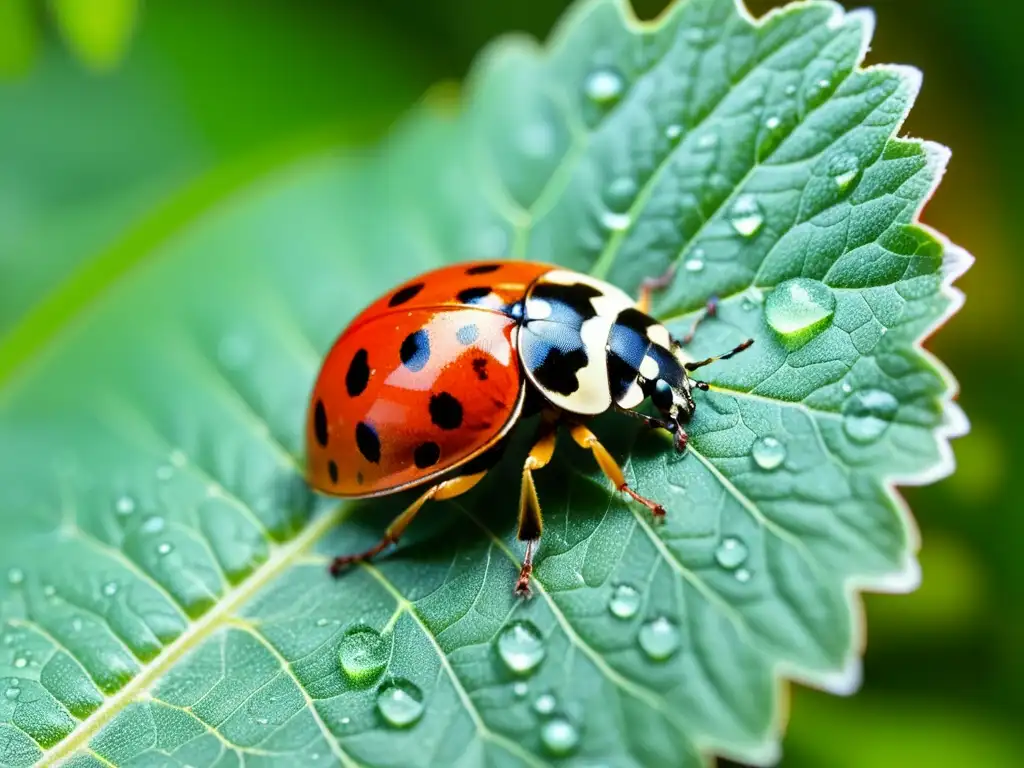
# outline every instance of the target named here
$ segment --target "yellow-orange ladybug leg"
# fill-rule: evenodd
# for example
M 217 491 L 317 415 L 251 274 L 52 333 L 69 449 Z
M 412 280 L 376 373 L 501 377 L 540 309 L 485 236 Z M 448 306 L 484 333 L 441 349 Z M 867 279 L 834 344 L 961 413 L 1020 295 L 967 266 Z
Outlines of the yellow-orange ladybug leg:
M 534 549 L 541 536 L 543 528 L 542 514 L 532 472 L 546 466 L 552 458 L 556 440 L 556 435 L 553 425 L 545 425 L 542 429 L 542 433 L 532 448 L 523 466 L 519 507 L 518 538 L 527 542 L 523 563 L 514 589 L 515 593 L 524 597 L 530 595 L 529 582 L 532 574 Z
M 431 500 L 440 501 L 456 497 L 469 491 L 486 475 L 487 471 L 453 478 L 433 485 L 408 506 L 401 514 L 397 516 L 387 528 L 383 537 L 376 545 L 361 553 L 338 557 L 333 560 L 330 569 L 332 575 L 337 575 L 342 569 L 351 564 L 371 559 L 391 545 L 397 542 L 408 526 L 426 502 Z
M 573 438 L 580 446 L 591 451 L 601 470 L 619 491 L 623 491 L 650 510 L 655 517 L 663 517 L 666 513 L 662 506 L 640 495 L 629 486 L 619 465 L 607 450 L 598 440 L 596 436 L 584 425 L 578 424 L 571 427 L 570 431 Z

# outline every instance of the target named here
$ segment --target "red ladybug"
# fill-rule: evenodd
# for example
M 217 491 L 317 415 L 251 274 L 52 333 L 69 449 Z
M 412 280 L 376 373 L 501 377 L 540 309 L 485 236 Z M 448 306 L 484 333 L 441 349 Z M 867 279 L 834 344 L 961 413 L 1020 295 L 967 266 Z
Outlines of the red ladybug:
M 541 410 L 540 428 L 523 470 L 517 537 L 528 544 L 515 592 L 528 595 L 534 549 L 542 531 L 542 518 L 532 473 L 551 461 L 558 424 L 565 424 L 575 442 L 589 450 L 613 485 L 662 517 L 665 509 L 630 488 L 615 460 L 585 425 L 590 418 L 614 408 L 673 433 L 676 450 L 684 450 L 687 438 L 684 426 L 695 410 L 691 387 L 707 388 L 687 373 L 716 360 L 728 358 L 752 344 L 749 340 L 722 357 L 688 363 L 681 351 L 692 336 L 677 341 L 648 311 L 651 290 L 664 284 L 663 280 L 646 281 L 636 302 L 617 287 L 583 274 L 540 263 L 516 261 L 462 263 L 423 274 L 378 299 L 352 321 L 327 355 L 312 394 L 307 423 L 308 477 L 311 486 L 325 493 L 348 498 L 376 497 L 419 486 L 427 489 L 391 523 L 379 544 L 362 553 L 335 558 L 331 571 L 374 556 L 397 540 L 425 502 L 454 498 L 475 486 L 498 459 L 506 437 L 527 410 Z M 649 397 L 659 414 L 656 418 L 635 411 Z

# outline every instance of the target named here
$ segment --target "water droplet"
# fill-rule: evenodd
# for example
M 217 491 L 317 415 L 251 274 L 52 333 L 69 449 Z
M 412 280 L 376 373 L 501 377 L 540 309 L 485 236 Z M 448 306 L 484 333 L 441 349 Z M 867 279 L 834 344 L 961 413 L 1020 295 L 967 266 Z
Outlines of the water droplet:
M 112 581 L 104 585 L 102 590 L 104 595 L 109 596 L 107 597 L 114 596 L 117 592 L 119 587 L 117 583 Z
M 774 130 L 780 127 L 781 123 L 781 119 L 776 116 L 772 116 L 767 119 L 765 123 L 765 127 L 769 130 Z
M 830 163 L 830 172 L 839 194 L 844 195 L 853 189 L 854 184 L 860 175 L 860 165 L 858 156 L 852 153 L 846 152 L 836 156 Z
M 779 467 L 785 459 L 787 453 L 786 448 L 782 442 L 771 436 L 762 436 L 755 441 L 752 448 L 752 456 L 757 466 L 766 471 L 770 471 Z
M 176 449 L 171 451 L 169 458 L 171 465 L 179 468 L 184 466 L 187 462 L 187 456 L 181 449 Z
M 695 45 L 699 45 L 703 43 L 707 36 L 705 29 L 698 27 L 690 27 L 684 30 L 684 38 L 689 42 Z
M 42 591 L 44 596 L 48 598 L 54 598 L 56 594 L 56 588 L 52 585 L 45 585 Z
M 744 563 L 748 555 L 748 550 L 746 546 L 739 538 L 729 536 L 722 539 L 715 551 L 715 559 L 721 567 L 732 570 L 738 567 Z
M 339 646 L 339 661 L 342 669 L 349 679 L 358 684 L 365 685 L 376 679 L 385 670 L 390 652 L 389 643 L 374 629 L 367 627 L 357 627 L 348 631 L 343 637 Z
M 622 231 L 628 228 L 633 221 L 628 213 L 619 213 L 611 211 L 605 211 L 601 217 L 602 224 L 609 230 L 614 231 Z
M 612 614 L 618 618 L 625 619 L 631 618 L 636 614 L 639 609 L 641 601 L 640 593 L 636 589 L 629 585 L 625 584 L 619 584 L 613 590 L 611 599 L 609 603 L 609 609 Z
M 761 228 L 764 222 L 764 216 L 760 206 L 755 197 L 749 194 L 744 194 L 739 196 L 733 205 L 730 214 L 730 221 L 734 229 L 742 236 L 748 238 L 753 237 Z
M 156 470 L 156 476 L 158 480 L 165 481 L 169 480 L 173 475 L 173 468 L 169 465 L 161 465 Z
M 9 700 L 14 700 L 18 698 L 21 693 L 21 689 L 13 686 L 8 688 L 5 692 L 5 697 Z
M 506 665 L 513 672 L 519 674 L 527 674 L 533 671 L 542 661 L 546 652 L 540 632 L 533 624 L 525 621 L 515 621 L 502 630 L 497 639 L 497 646 L 499 654 Z
M 551 693 L 546 693 L 539 696 L 535 701 L 533 707 L 534 711 L 542 715 L 548 715 L 554 712 L 557 703 L 555 698 Z
M 767 320 L 772 329 L 787 341 L 804 343 L 828 327 L 835 310 L 836 300 L 832 291 L 821 282 L 805 278 L 796 278 L 782 283 L 774 289 L 768 297 L 765 310 Z
M 579 744 L 580 737 L 577 728 L 565 718 L 557 717 L 543 723 L 541 730 L 541 741 L 546 751 L 553 756 L 565 756 L 571 754 Z
M 794 96 L 797 92 L 798 88 L 796 84 L 790 84 L 784 89 L 784 93 L 788 96 Z
M 850 393 L 852 390 L 852 385 L 847 382 L 844 382 L 841 386 L 842 391 L 845 393 Z
M 674 142 L 678 141 L 681 137 L 683 132 L 682 126 L 678 124 L 669 124 L 665 130 L 665 135 L 668 140 Z
M 596 103 L 604 105 L 612 104 L 620 98 L 625 88 L 624 78 L 616 71 L 610 68 L 600 68 L 590 73 L 586 79 L 584 86 L 585 93 L 589 99 Z
M 157 533 L 163 530 L 166 524 L 164 518 L 157 516 L 153 516 L 146 519 L 141 525 L 140 530 L 144 533 L 148 534 Z
M 351 721 L 350 717 L 343 717 L 340 722 L 344 725 L 348 725 Z
M 24 572 L 18 568 L 11 568 L 8 572 L 8 582 L 12 585 L 20 585 L 24 580 Z
M 628 208 L 634 200 L 637 192 L 637 186 L 635 182 L 632 178 L 624 176 L 617 178 L 610 183 L 607 190 L 606 198 L 609 206 L 617 210 L 623 210 Z
M 528 690 L 528 686 L 525 682 L 521 681 L 514 684 L 513 689 L 514 694 L 518 697 L 523 697 L 527 694 Z
M 115 511 L 120 515 L 124 516 L 129 515 L 135 510 L 136 506 L 135 500 L 131 497 L 127 495 L 121 495 L 115 502 Z
M 639 632 L 638 638 L 641 648 L 650 659 L 657 661 L 662 661 L 671 657 L 679 647 L 680 639 L 678 630 L 672 622 L 663 616 L 643 624 Z
M 751 573 L 748 569 L 744 568 L 740 568 L 736 570 L 735 575 L 736 580 L 742 583 L 748 583 L 751 577 Z
M 684 270 L 691 272 L 699 272 L 703 270 L 705 266 L 704 255 L 704 251 L 701 249 L 696 249 L 684 262 Z
M 520 132 L 519 145 L 524 154 L 530 157 L 540 159 L 550 156 L 554 151 L 556 142 L 554 129 L 549 123 L 541 121 L 535 121 L 526 124 Z
M 13 663 L 14 667 L 19 668 L 25 668 L 28 663 L 27 659 L 23 657 L 17 657 Z
M 261 717 L 256 719 L 257 724 L 262 725 L 267 725 L 270 721 L 266 718 Z
M 424 710 L 421 691 L 409 681 L 399 679 L 395 679 L 382 686 L 377 696 L 377 707 L 379 712 L 388 723 L 396 727 L 407 727 L 419 720 Z
M 162 556 L 165 556 L 171 553 L 174 549 L 172 544 L 166 542 L 162 542 L 157 547 L 157 553 Z
M 71 628 L 73 632 L 80 632 L 83 627 L 83 623 L 80 618 L 76 618 L 72 620 Z
M 703 134 L 698 140 L 697 143 L 698 149 L 707 150 L 714 148 L 718 143 L 719 139 L 717 134 L 711 132 Z
M 866 444 L 878 440 L 889 427 L 899 407 L 897 399 L 891 394 L 885 391 L 876 389 L 865 389 L 855 393 L 848 398 L 843 408 L 843 427 L 848 437 L 855 442 Z
M 316 621 L 316 626 L 321 627 L 327 626 L 330 623 L 328 619 L 324 618 L 321 618 Z

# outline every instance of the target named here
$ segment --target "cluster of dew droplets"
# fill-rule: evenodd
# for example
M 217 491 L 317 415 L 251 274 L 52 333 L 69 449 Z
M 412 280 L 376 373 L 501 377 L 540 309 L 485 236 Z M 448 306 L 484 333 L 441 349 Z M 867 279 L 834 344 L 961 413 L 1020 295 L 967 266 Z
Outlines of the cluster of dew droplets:
M 734 536 L 726 536 L 721 540 L 714 553 L 715 559 L 719 566 L 728 571 L 732 572 L 737 581 L 744 583 L 750 580 L 752 574 L 747 568 L 743 567 L 749 555 L 749 550 L 742 540 Z

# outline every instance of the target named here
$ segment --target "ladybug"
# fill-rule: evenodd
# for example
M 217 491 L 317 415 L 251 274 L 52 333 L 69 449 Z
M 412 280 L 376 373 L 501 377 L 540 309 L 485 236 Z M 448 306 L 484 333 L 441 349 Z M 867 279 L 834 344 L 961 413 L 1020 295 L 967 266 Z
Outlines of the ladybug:
M 695 409 L 691 388 L 708 389 L 707 384 L 689 378 L 689 372 L 742 351 L 752 344 L 750 339 L 724 355 L 692 363 L 681 353 L 694 331 L 680 341 L 648 313 L 652 292 L 668 283 L 671 274 L 644 282 L 637 302 L 617 287 L 584 274 L 537 262 L 497 261 L 456 264 L 420 275 L 372 303 L 345 328 L 324 360 L 311 397 L 307 421 L 308 482 L 318 491 L 346 498 L 372 498 L 424 486 L 424 492 L 390 524 L 380 542 L 364 552 L 335 558 L 330 572 L 370 558 L 394 544 L 426 501 L 451 499 L 472 489 L 496 462 L 511 430 L 523 416 L 541 411 L 538 433 L 523 467 L 517 535 L 527 546 L 515 592 L 528 596 L 534 550 L 543 530 L 542 515 L 532 473 L 550 463 L 558 426 L 564 425 L 575 442 L 590 451 L 611 483 L 661 518 L 665 510 L 630 487 L 616 461 L 586 425 L 590 418 L 614 409 L 672 433 L 676 450 L 684 451 L 688 437 L 684 429 Z M 651 416 L 636 411 L 649 398 L 659 415 Z M 715 312 L 712 302 L 697 322 Z

